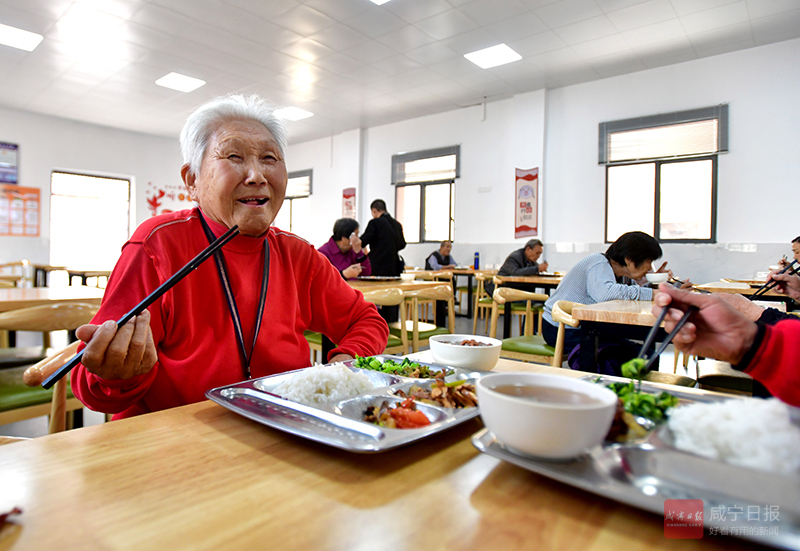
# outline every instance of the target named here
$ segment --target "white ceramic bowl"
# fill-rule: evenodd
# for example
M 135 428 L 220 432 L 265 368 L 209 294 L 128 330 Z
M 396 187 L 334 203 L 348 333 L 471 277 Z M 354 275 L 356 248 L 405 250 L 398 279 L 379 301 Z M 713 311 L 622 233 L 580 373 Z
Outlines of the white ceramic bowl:
M 470 369 L 484 370 L 488 371 L 494 368 L 500 356 L 502 344 L 500 340 L 488 337 L 465 334 L 435 335 L 429 339 L 429 345 L 435 363 Z M 488 346 L 471 346 L 456 344 L 465 340 L 473 340 L 488 344 Z
M 504 446 L 515 453 L 550 459 L 567 459 L 576 457 L 602 442 L 610 429 L 617 407 L 617 395 L 602 385 L 564 376 L 535 373 L 494 373 L 480 378 L 477 383 L 477 392 L 481 416 L 485 425 Z M 530 386 L 560 389 L 590 397 L 591 404 L 575 404 L 548 402 L 497 392 L 496 388 L 509 385 L 518 386 Z
M 669 280 L 669 273 L 665 272 L 658 272 L 654 273 L 649 273 L 645 274 L 647 279 L 649 283 L 654 284 L 665 282 Z
M 400 276 L 402 280 L 408 281 L 412 281 L 415 279 L 416 275 L 412 273 L 401 273 Z

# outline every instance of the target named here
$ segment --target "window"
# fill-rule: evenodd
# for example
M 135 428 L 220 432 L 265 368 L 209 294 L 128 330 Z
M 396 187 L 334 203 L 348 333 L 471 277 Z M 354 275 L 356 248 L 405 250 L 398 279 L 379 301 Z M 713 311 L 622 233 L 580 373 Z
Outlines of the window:
M 606 165 L 606 217 L 605 240 L 610 243 L 627 231 L 644 231 L 662 242 L 716 242 L 717 153 L 727 152 L 728 105 L 723 105 L 713 107 L 646 117 L 601 123 L 599 163 Z
M 312 169 L 293 172 L 288 174 L 288 180 L 285 198 L 284 202 L 272 225 L 302 236 L 311 234 L 312 219 L 310 211 L 310 198 L 312 187 Z
M 50 221 L 50 265 L 93 271 L 106 271 L 112 269 L 119 257 L 122 246 L 129 237 L 129 212 L 130 180 L 57 172 L 51 174 Z
M 454 216 L 455 178 L 460 177 L 460 146 L 442 148 L 396 155 L 392 156 L 392 184 L 396 186 L 395 217 L 403 226 L 405 239 L 409 243 L 438 242 L 454 239 Z

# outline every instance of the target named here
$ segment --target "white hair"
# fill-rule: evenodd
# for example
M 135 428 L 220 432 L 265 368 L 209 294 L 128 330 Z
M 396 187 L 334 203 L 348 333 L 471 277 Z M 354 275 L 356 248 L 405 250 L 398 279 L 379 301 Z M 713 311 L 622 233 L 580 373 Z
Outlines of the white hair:
M 220 124 L 232 120 L 251 120 L 263 124 L 271 133 L 277 142 L 283 156 L 288 140 L 288 133 L 281 118 L 275 114 L 276 106 L 272 103 L 255 95 L 248 96 L 233 94 L 214 99 L 195 110 L 188 118 L 180 134 L 180 143 L 184 164 L 189 165 L 191 173 L 198 174 L 210 137 Z

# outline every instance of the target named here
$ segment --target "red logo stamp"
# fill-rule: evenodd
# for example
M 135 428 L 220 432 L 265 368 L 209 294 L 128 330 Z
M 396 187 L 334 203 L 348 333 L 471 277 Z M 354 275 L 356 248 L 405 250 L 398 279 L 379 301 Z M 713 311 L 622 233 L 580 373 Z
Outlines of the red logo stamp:
M 666 539 L 701 539 L 703 536 L 703 501 L 698 499 L 667 499 L 664 503 L 664 534 Z

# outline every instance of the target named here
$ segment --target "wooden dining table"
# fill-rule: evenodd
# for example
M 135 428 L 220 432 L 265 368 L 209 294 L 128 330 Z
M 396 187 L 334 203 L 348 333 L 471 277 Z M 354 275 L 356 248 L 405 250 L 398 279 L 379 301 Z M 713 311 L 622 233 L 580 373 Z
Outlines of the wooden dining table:
M 245 549 L 320 550 L 432 549 L 477 550 L 549 549 L 568 550 L 753 549 L 753 544 L 727 537 L 706 535 L 701 541 L 664 539 L 664 518 L 557 482 L 476 451 L 469 438 L 483 426 L 478 418 L 408 446 L 374 455 L 355 454 L 316 443 L 260 425 L 207 400 L 186 406 L 0 446 L 0 514 L 17 507 L 22 511 L 0 530 L 0 551 L 47 550 L 80 551 L 134 550 L 239 551 Z M 501 359 L 496 371 L 540 371 L 576 377 L 571 371 Z
M 514 284 L 524 284 L 527 286 L 533 286 L 544 289 L 547 294 L 552 293 L 558 286 L 563 279 L 563 275 L 559 274 L 551 275 L 512 276 L 495 276 L 495 280 L 498 280 L 500 285 L 514 286 Z M 508 338 L 512 336 L 511 325 L 512 310 L 511 309 L 511 302 L 505 302 L 503 313 L 503 338 Z
M 53 288 L 47 287 L 21 288 L 0 288 L 0 312 L 35 306 L 45 305 L 60 302 L 86 303 L 99 306 L 105 290 L 92 287 L 74 286 Z

